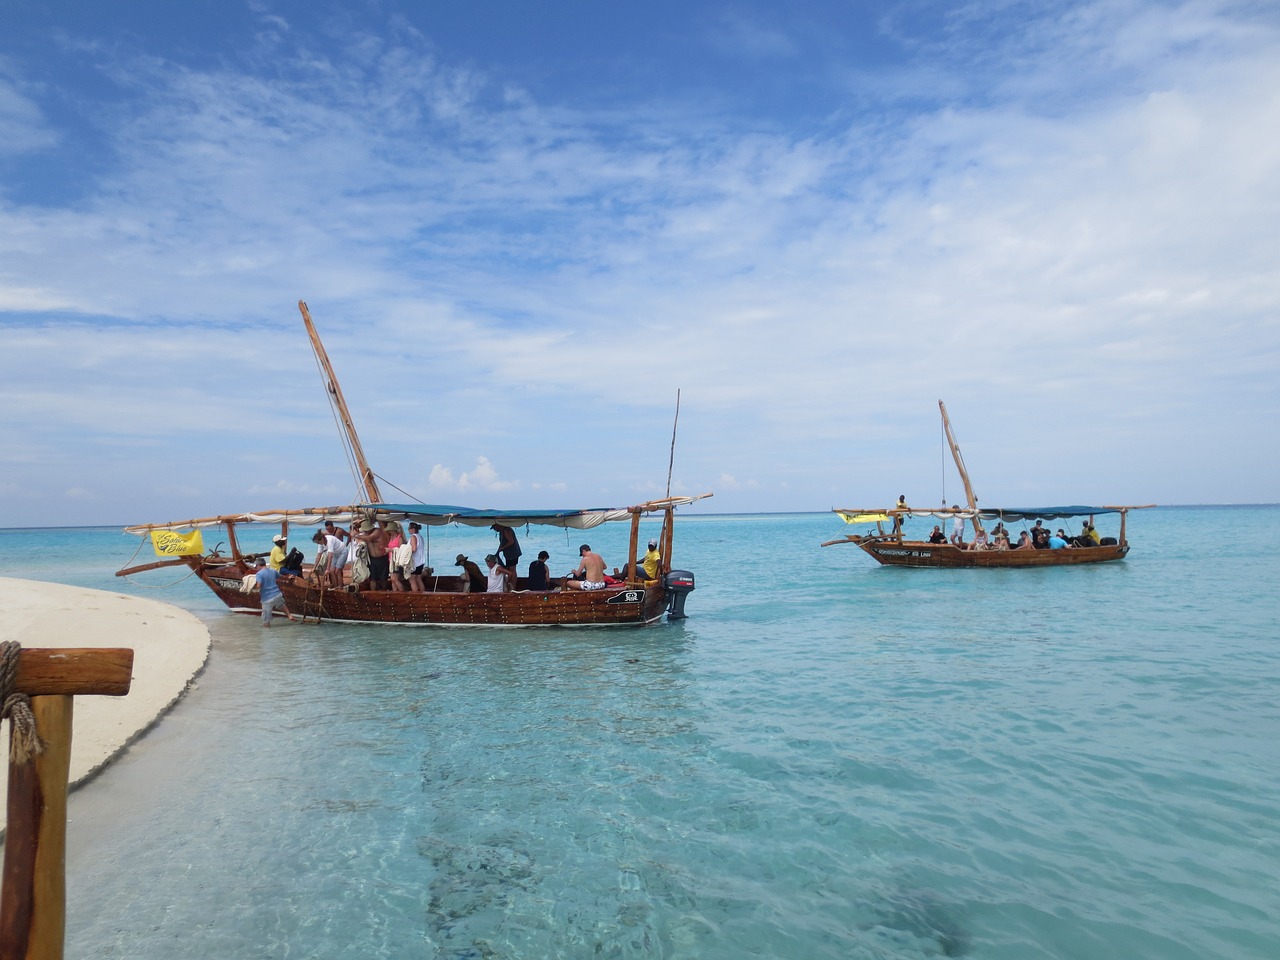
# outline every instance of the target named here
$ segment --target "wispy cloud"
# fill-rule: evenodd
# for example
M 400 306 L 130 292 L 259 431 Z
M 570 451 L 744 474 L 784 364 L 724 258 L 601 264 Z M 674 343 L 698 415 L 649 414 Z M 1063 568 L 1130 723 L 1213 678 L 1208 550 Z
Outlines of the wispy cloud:
M 889 9 L 877 26 L 892 52 L 881 69 L 828 56 L 817 71 L 847 105 L 807 124 L 708 111 L 696 100 L 542 101 L 507 81 L 500 66 L 458 63 L 403 21 L 357 24 L 340 45 L 262 8 L 252 54 L 205 67 L 105 44 L 73 51 L 125 93 L 88 117 L 106 147 L 67 202 L 0 192 L 0 340 L 17 373 L 0 390 L 9 410 L 34 397 L 45 418 L 18 412 L 0 430 L 16 447 L 82 445 L 84 435 L 124 453 L 148 438 L 211 450 L 214 471 L 244 468 L 220 449 L 271 442 L 286 456 L 339 471 L 310 490 L 347 489 L 335 451 L 290 304 L 308 298 L 380 470 L 442 491 L 572 495 L 587 478 L 624 499 L 645 471 L 665 477 L 665 422 L 677 387 L 689 404 L 679 450 L 691 488 L 725 487 L 717 508 L 827 507 L 831 483 L 880 484 L 860 468 L 870 443 L 908 472 L 936 476 L 932 400 L 953 397 L 993 475 L 1049 489 L 1089 480 L 1085 469 L 1047 478 L 1021 454 L 1044 440 L 1124 466 L 1124 478 L 1105 478 L 1145 499 L 1214 499 L 1209 481 L 1180 492 L 1171 442 L 1179 434 L 1221 464 L 1221 498 L 1268 499 L 1235 453 L 1276 409 L 1279 286 L 1273 210 L 1280 204 L 1280 43 L 1275 24 L 1218 4 L 1094 3 L 1040 18 L 985 4 L 961 7 L 926 28 L 908 4 Z M 57 164 L 63 135 L 28 79 L 30 63 L 0 62 L 1 144 Z M 789 58 L 813 30 L 781 30 L 741 13 L 722 19 L 719 41 L 762 60 Z M 486 454 L 499 449 L 516 468 L 501 478 Z M 31 460 L 8 454 L 32 485 L 42 475 Z

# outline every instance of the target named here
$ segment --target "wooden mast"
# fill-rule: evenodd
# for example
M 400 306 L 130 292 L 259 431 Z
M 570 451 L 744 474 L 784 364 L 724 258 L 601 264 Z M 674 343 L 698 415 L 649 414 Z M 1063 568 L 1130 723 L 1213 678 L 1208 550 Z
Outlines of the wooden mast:
M 955 441 L 945 406 L 941 398 L 938 403 L 940 409 L 945 435 L 965 490 L 968 508 L 976 513 L 972 520 L 975 532 L 981 532 L 983 528 L 980 519 L 977 515 L 977 499 L 974 493 L 959 447 Z
M 314 327 L 306 303 L 300 300 L 298 304 L 313 350 L 326 378 L 326 387 L 336 405 L 342 427 L 346 434 L 352 454 L 355 459 L 367 500 L 371 503 L 381 503 L 382 498 L 373 473 L 368 464 L 340 387 L 326 352 Z

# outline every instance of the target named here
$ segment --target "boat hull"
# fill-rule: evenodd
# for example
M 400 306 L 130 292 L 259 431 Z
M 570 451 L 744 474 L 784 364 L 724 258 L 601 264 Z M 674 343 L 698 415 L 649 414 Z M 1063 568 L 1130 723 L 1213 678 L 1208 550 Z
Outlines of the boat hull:
M 863 539 L 856 544 L 881 564 L 893 566 L 946 568 L 1017 568 L 1067 566 L 1108 562 L 1123 559 L 1129 551 L 1128 544 L 1087 547 L 1071 547 L 1054 550 L 1025 547 L 1011 550 L 977 550 L 963 549 L 951 544 L 935 544 L 924 541 L 901 541 L 891 539 Z
M 666 609 L 668 597 L 661 581 L 651 581 L 642 586 L 618 586 L 596 591 L 563 590 L 550 592 L 468 593 L 457 592 L 357 591 L 349 589 L 324 589 L 300 579 L 280 580 L 288 612 L 294 617 L 345 622 L 431 626 L 524 626 L 640 626 L 658 621 Z

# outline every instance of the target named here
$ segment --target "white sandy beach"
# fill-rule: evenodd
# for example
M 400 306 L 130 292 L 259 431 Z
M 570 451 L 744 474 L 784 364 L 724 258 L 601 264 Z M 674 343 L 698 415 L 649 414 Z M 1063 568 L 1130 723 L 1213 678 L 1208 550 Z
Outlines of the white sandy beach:
M 18 641 L 24 647 L 131 647 L 135 652 L 131 692 L 125 697 L 84 696 L 75 698 L 69 778 L 72 784 L 78 783 L 107 763 L 179 698 L 207 660 L 211 638 L 205 625 L 194 615 L 171 605 L 115 593 L 43 582 L 0 578 L 0 641 Z M 0 811 L 4 810 L 7 782 L 7 762 L 0 764 Z M 7 759 L 8 723 L 0 729 Z

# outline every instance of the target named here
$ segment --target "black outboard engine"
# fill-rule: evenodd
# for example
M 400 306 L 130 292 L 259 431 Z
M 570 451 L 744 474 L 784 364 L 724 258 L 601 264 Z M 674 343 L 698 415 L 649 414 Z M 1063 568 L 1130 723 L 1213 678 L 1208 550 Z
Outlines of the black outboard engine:
M 670 570 L 665 577 L 665 584 L 669 596 L 667 612 L 669 620 L 686 619 L 684 608 L 687 595 L 695 589 L 695 582 L 693 573 L 685 570 Z

